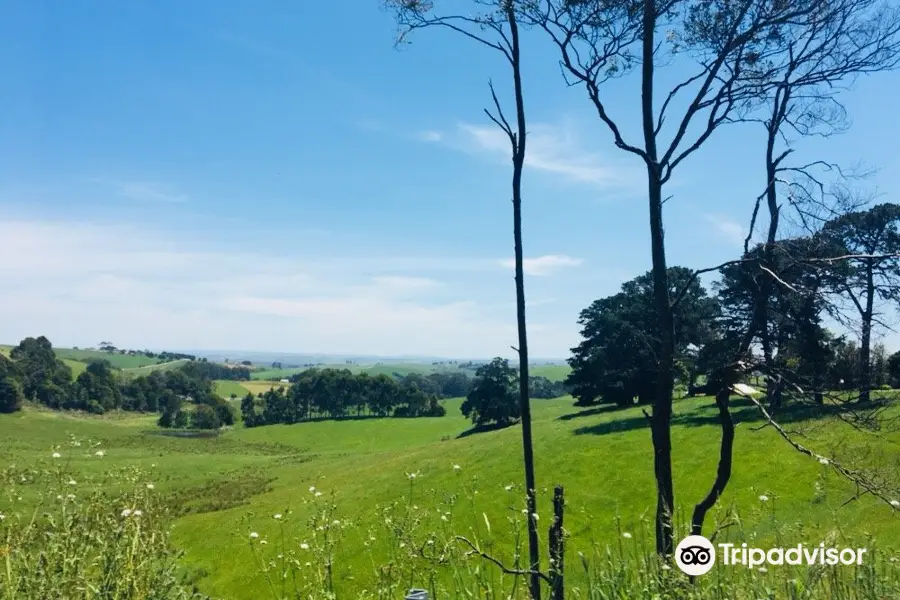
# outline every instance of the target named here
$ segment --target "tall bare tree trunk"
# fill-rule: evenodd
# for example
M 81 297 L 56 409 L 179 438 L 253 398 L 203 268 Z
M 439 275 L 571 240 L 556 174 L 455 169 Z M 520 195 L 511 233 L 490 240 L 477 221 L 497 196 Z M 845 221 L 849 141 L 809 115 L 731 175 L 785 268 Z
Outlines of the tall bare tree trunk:
M 706 515 L 725 491 L 732 472 L 735 426 L 730 410 L 731 387 L 741 372 L 740 362 L 723 366 L 719 374 L 715 401 L 719 412 L 722 435 L 717 473 L 709 492 L 695 507 L 692 515 L 691 530 L 693 535 L 701 535 Z M 770 369 L 774 361 L 771 354 L 771 337 L 768 330 L 768 303 L 773 283 L 771 275 L 761 269 L 761 282 L 758 287 L 750 320 L 737 348 L 733 360 L 738 362 L 750 349 L 754 339 L 758 334 L 763 344 L 765 365 Z M 778 162 L 784 157 L 775 158 L 773 150 L 778 129 L 772 125 L 777 122 L 778 111 L 784 109 L 787 96 L 781 96 L 781 101 L 776 103 L 776 112 L 768 129 L 768 140 L 766 158 L 767 180 L 766 197 L 770 220 L 762 256 L 762 266 L 768 267 L 771 263 L 772 248 L 775 242 L 780 219 L 780 212 L 777 202 L 777 191 L 775 186 Z M 772 385 L 771 373 L 767 373 L 767 398 Z
M 524 465 L 528 516 L 528 534 L 530 575 L 529 586 L 533 600 L 541 600 L 540 560 L 540 550 L 538 545 L 536 493 L 529 393 L 529 362 L 526 320 L 526 307 L 524 281 L 524 263 L 522 237 L 521 182 L 526 150 L 526 123 L 520 64 L 519 35 L 514 3 L 510 0 L 505 5 L 507 20 L 509 24 L 517 123 L 516 141 L 513 156 L 512 200 L 513 204 L 516 298 L 518 339 L 519 375 L 519 388 Z
M 654 89 L 654 35 L 657 17 L 655 3 L 645 0 L 643 8 L 642 75 L 642 119 L 648 178 L 648 194 L 653 283 L 653 302 L 656 313 L 659 341 L 653 412 L 651 422 L 651 434 L 654 451 L 654 469 L 657 491 L 656 528 L 656 549 L 660 555 L 671 555 L 674 549 L 673 539 L 674 531 L 672 520 L 674 505 L 674 493 L 671 457 L 671 434 L 672 396 L 674 388 L 674 325 L 669 293 L 663 222 L 662 177 L 657 150 L 653 99 Z
M 866 403 L 870 401 L 870 391 L 872 386 L 871 341 L 872 322 L 874 314 L 874 303 L 875 289 L 872 258 L 865 261 L 866 275 L 866 303 L 864 312 L 862 316 L 862 329 L 859 364 L 860 380 L 860 389 L 859 402 Z

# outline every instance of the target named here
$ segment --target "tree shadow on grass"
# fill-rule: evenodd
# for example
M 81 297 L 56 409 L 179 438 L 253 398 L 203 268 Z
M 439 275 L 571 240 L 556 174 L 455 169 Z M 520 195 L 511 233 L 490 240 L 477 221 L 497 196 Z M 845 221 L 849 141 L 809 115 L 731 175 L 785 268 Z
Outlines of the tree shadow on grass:
M 832 404 L 818 405 L 806 402 L 789 402 L 773 414 L 769 411 L 777 423 L 784 424 L 823 419 L 851 414 L 858 411 L 871 410 L 884 406 L 890 400 L 869 402 L 866 406 L 853 405 L 845 406 Z M 603 435 L 646 428 L 650 426 L 650 420 L 643 414 L 578 428 L 572 432 L 576 435 Z M 714 401 L 711 397 L 708 403 L 697 406 L 688 413 L 673 415 L 672 424 L 690 427 L 705 426 L 717 426 L 721 423 Z M 730 406 L 731 414 L 735 424 L 746 423 L 764 424 L 766 420 L 759 408 L 748 399 L 741 397 L 731 399 Z M 677 412 L 678 401 L 674 406 Z M 599 414 L 606 411 L 599 411 L 593 414 Z
M 606 404 L 602 405 L 587 408 L 578 412 L 564 414 L 557 418 L 556 420 L 567 421 L 579 418 L 592 416 L 627 408 L 629 407 L 621 407 L 615 404 Z
M 484 425 L 475 426 L 457 435 L 455 439 L 461 439 L 472 435 L 505 429 L 518 423 L 518 421 L 507 424 L 492 423 Z

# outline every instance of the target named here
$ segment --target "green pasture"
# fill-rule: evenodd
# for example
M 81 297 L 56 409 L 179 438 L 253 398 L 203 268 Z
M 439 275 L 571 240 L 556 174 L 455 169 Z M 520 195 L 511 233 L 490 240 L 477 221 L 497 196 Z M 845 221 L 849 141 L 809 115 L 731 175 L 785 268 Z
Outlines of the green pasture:
M 485 517 L 495 524 L 498 551 L 509 551 L 509 538 L 502 525 L 522 507 L 520 427 L 471 434 L 468 422 L 459 415 L 460 399 L 446 401 L 446 418 L 343 420 L 231 430 L 210 438 L 179 438 L 162 435 L 154 426 L 155 416 L 116 415 L 85 417 L 30 408 L 12 415 L 0 415 L 0 464 L 32 465 L 52 463 L 53 447 L 62 444 L 60 459 L 82 477 L 96 477 L 112 466 L 138 465 L 153 472 L 157 491 L 170 497 L 182 515 L 175 521 L 174 540 L 185 551 L 184 564 L 198 574 L 203 591 L 224 598 L 261 597 L 265 584 L 251 558 L 247 537 L 250 529 L 270 538 L 284 534 L 303 539 L 311 485 L 334 496 L 342 516 L 360 523 L 341 548 L 340 561 L 353 572 L 339 569 L 339 584 L 348 590 L 369 575 L 360 532 L 376 521 L 374 507 L 413 496 L 411 503 L 440 504 L 443 493 L 469 491 L 470 500 L 458 502 L 451 524 L 462 533 L 481 526 Z M 650 437 L 646 419 L 640 409 L 576 408 L 565 398 L 533 402 L 535 456 L 540 493 L 538 510 L 543 519 L 549 512 L 548 493 L 557 482 L 565 486 L 567 501 L 566 527 L 572 533 L 569 552 L 620 539 L 619 531 L 645 531 L 654 506 Z M 882 547 L 900 548 L 898 512 L 865 496 L 842 507 L 853 492 L 831 469 L 792 450 L 770 427 L 759 430 L 756 409 L 736 400 L 737 431 L 734 473 L 718 512 L 710 513 L 711 524 L 732 506 L 742 514 L 743 526 L 764 539 L 780 522 L 800 524 L 803 538 L 786 542 L 815 543 L 838 528 L 859 536 L 873 534 Z M 673 437 L 678 512 L 681 519 L 706 492 L 715 473 L 719 436 L 716 412 L 709 398 L 676 401 Z M 896 469 L 900 458 L 900 434 L 885 433 L 879 438 L 849 428 L 829 417 L 813 421 L 789 413 L 782 418 L 807 436 L 802 442 L 824 455 L 854 456 L 859 463 Z M 95 457 L 93 447 L 67 445 L 70 435 L 99 442 L 106 455 Z M 273 514 L 288 515 L 276 523 Z

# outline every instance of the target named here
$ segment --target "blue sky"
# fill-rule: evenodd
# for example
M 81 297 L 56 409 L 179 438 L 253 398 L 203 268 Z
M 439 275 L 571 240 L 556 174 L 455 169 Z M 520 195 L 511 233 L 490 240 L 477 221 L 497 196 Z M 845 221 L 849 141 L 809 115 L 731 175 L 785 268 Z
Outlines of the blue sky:
M 58 345 L 91 345 L 107 338 L 124 347 L 239 349 L 264 351 L 469 356 L 511 355 L 515 332 L 508 149 L 484 114 L 490 78 L 504 98 L 509 74 L 493 52 L 447 32 L 419 32 L 400 50 L 394 48 L 395 26 L 377 0 L 355 3 L 355 14 L 343 3 L 268 3 L 149 0 L 68 3 L 13 0 L 0 6 L 0 99 L 0 234 L 7 256 L 0 269 L 0 342 L 43 333 Z M 581 89 L 565 87 L 551 49 L 528 37 L 525 79 L 530 139 L 524 206 L 531 355 L 563 358 L 578 340 L 577 312 L 650 266 L 641 163 L 614 148 Z M 666 226 L 670 263 L 702 268 L 736 256 L 761 175 L 763 149 L 755 129 L 722 130 L 677 173 L 668 192 Z M 861 80 L 844 98 L 855 122 L 849 134 L 803 144 L 797 159 L 864 163 L 881 170 L 868 182 L 887 198 L 897 202 L 900 125 L 888 104 L 900 89 L 900 75 L 893 73 Z M 638 124 L 635 81 L 625 78 L 608 88 L 609 107 L 632 140 Z

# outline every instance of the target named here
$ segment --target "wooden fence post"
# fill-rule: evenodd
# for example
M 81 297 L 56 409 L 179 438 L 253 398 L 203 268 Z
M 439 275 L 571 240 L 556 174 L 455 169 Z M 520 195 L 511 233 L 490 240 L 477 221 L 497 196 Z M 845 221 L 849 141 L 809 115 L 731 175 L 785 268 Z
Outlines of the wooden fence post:
M 564 600 L 564 533 L 563 524 L 564 502 L 564 493 L 562 485 L 557 485 L 554 491 L 553 506 L 554 518 L 549 530 L 550 580 L 550 600 Z

